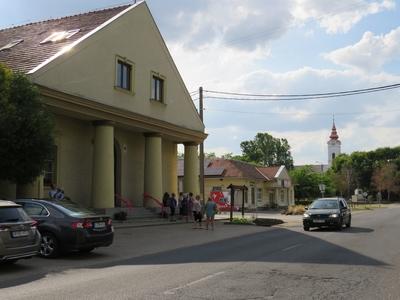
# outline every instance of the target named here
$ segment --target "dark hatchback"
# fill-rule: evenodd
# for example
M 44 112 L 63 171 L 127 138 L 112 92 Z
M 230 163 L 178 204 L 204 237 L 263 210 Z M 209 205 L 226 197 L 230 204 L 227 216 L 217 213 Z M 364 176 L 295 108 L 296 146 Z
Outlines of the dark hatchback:
M 40 242 L 40 234 L 36 228 L 37 222 L 31 219 L 24 211 L 21 206 L 13 202 L 0 200 L 0 262 L 15 262 L 19 259 L 26 258 L 30 258 L 38 254 Z
M 104 215 L 100 215 L 69 200 L 51 200 L 21 199 L 14 202 L 20 204 L 29 216 L 38 222 L 37 225 L 42 237 L 40 249 L 40 255 L 44 257 L 55 257 L 62 253 L 72 251 L 89 252 L 98 247 L 104 247 L 112 244 L 114 235 L 114 231 L 111 218 Z
M 344 198 L 322 198 L 314 200 L 303 216 L 303 227 L 306 232 L 313 227 L 323 227 L 327 226 L 337 228 L 335 229 L 341 230 L 343 226 L 350 227 L 351 225 L 351 211 L 346 202 Z

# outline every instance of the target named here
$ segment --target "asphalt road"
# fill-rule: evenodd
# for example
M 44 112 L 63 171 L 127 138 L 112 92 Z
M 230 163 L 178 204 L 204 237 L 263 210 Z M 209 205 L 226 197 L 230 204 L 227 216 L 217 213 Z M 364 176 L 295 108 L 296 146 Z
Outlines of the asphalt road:
M 399 283 L 400 279 L 400 207 L 392 207 L 353 215 L 353 227 L 340 232 L 331 230 L 315 230 L 305 233 L 300 226 L 267 228 L 263 227 L 218 224 L 216 231 L 194 230 L 188 224 L 154 227 L 121 229 L 117 231 L 114 245 L 108 248 L 99 249 L 90 254 L 72 254 L 59 259 L 49 260 L 37 258 L 21 261 L 16 266 L 0 266 L 0 299 L 191 299 L 400 299 Z

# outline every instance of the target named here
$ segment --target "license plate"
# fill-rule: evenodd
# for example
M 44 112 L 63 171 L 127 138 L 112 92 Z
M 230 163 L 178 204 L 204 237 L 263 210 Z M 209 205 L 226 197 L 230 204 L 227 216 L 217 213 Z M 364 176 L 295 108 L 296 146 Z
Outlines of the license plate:
M 314 223 L 325 223 L 325 220 L 313 220 Z
M 15 232 L 11 232 L 11 234 L 13 238 L 24 237 L 29 235 L 29 232 L 27 231 L 13 231 Z
M 95 222 L 94 224 L 94 228 L 97 229 L 101 229 L 106 227 L 106 226 L 105 222 Z

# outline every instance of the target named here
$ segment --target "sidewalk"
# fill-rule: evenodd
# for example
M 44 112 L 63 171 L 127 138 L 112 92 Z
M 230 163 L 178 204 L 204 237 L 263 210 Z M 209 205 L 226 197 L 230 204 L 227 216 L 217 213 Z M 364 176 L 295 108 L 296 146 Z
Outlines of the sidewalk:
M 155 218 L 141 218 L 133 219 L 122 221 L 113 220 L 113 224 L 115 229 L 140 227 L 155 226 L 175 225 L 180 224 L 187 224 L 185 219 L 170 222 L 167 218 L 153 217 Z M 302 219 L 302 215 L 292 216 L 294 215 L 283 215 L 278 212 L 274 211 L 269 212 L 263 211 L 265 212 L 252 213 L 245 213 L 245 218 L 264 218 L 279 219 L 285 222 L 285 223 L 278 226 L 297 226 L 301 223 Z M 230 216 L 229 212 L 223 212 L 215 216 L 215 221 L 225 221 L 229 220 Z M 242 217 L 241 212 L 234 212 L 234 217 Z

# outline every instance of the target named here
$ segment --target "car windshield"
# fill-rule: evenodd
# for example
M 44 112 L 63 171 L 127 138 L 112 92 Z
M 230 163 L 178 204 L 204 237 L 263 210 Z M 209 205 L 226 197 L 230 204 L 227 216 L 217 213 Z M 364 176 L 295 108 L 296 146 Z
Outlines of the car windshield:
M 84 207 L 77 203 L 70 200 L 63 199 L 65 200 L 61 200 L 53 202 L 53 204 L 57 206 L 61 211 L 70 216 L 77 217 L 75 216 L 91 215 L 95 214 L 95 212 L 85 207 Z
M 311 204 L 310 209 L 338 209 L 338 201 L 336 200 L 316 200 Z
M 21 207 L 0 207 L 0 223 L 22 222 L 31 220 L 30 218 L 24 211 Z

